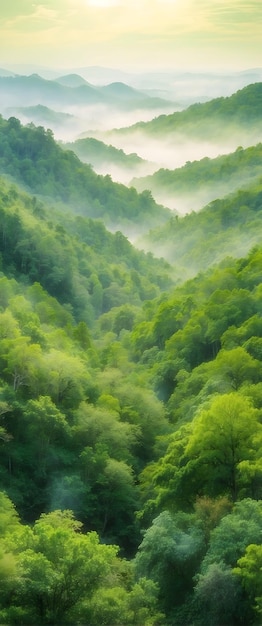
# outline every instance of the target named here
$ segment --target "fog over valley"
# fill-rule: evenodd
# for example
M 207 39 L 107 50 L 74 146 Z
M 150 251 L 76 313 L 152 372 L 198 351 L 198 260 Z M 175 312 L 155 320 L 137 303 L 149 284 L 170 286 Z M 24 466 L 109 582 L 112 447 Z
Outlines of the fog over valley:
M 158 202 L 182 213 L 198 209 L 215 196 L 203 188 L 194 195 L 175 192 L 151 183 L 150 179 L 138 180 L 153 174 L 162 168 L 170 170 L 180 168 L 188 162 L 215 157 L 232 152 L 240 145 L 247 147 L 260 141 L 262 137 L 261 119 L 255 126 L 240 119 L 231 121 L 214 118 L 212 109 L 200 122 L 191 103 L 199 103 L 203 106 L 222 94 L 226 99 L 233 94 L 234 87 L 244 87 L 252 79 L 260 79 L 261 69 L 229 74 L 160 73 L 134 74 L 97 67 L 77 68 L 69 73 L 52 72 L 32 66 L 35 72 L 29 75 L 14 73 L 7 69 L 0 70 L 0 87 L 1 91 L 0 110 L 4 117 L 16 116 L 25 124 L 30 123 L 52 129 L 55 137 L 66 148 L 75 149 L 77 155 L 85 162 L 90 164 L 98 174 L 109 174 L 114 181 L 135 186 L 140 190 L 149 188 Z M 78 143 L 81 138 L 97 139 L 96 149 L 80 149 Z M 171 120 L 172 114 L 182 114 L 184 110 L 188 114 L 189 121 L 174 116 L 174 126 Z M 170 126 L 164 125 L 170 115 Z M 218 185 L 217 193 L 224 190 Z M 225 185 L 224 193 L 230 189 Z
M 0 2 L 0 461 L 0 626 L 259 626 L 262 614 L 262 175 L 262 0 L 16 0 Z

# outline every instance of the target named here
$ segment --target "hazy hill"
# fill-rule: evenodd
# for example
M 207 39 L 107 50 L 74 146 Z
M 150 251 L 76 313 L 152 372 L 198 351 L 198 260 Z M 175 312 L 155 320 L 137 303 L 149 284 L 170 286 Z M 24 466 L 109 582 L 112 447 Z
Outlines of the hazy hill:
M 116 82 L 100 87 L 100 91 L 108 97 L 112 98 L 119 102 L 128 103 L 136 102 L 139 107 L 144 108 L 151 108 L 170 107 L 171 101 L 166 100 L 162 98 L 149 95 L 145 92 L 140 91 L 133 88 L 122 82 Z
M 29 76 L 0 77 L 1 102 L 2 112 L 4 107 L 17 106 L 31 106 L 40 104 L 65 110 L 72 106 L 87 106 L 93 104 L 113 105 L 120 108 L 123 107 L 132 110 L 134 106 L 144 108 L 149 108 L 170 107 L 171 103 L 162 99 L 152 98 L 140 92 L 120 83 L 116 83 L 111 86 L 99 87 L 92 86 L 84 80 L 79 80 L 74 77 L 66 78 L 61 81 L 44 79 L 36 73 Z M 70 87 L 67 82 L 71 83 Z M 74 86 L 72 82 L 76 83 Z
M 14 77 L 15 75 L 15 73 L 11 71 L 7 70 L 3 68 L 0 68 L 0 76 L 3 77 Z
M 97 84 L 102 85 L 110 82 L 121 81 L 126 83 L 139 90 L 146 91 L 150 94 L 154 94 L 166 99 L 174 101 L 179 103 L 180 108 L 184 108 L 194 102 L 200 102 L 223 96 L 227 96 L 249 84 L 262 81 L 262 68 L 251 68 L 247 70 L 238 72 L 196 72 L 174 71 L 167 69 L 156 70 L 147 72 L 141 71 L 138 73 L 124 72 L 117 69 L 94 66 L 76 68 L 75 71 L 93 84 Z M 15 71 L 20 71 L 19 68 Z
M 120 150 L 111 145 L 107 145 L 101 141 L 91 138 L 82 138 L 84 139 L 79 139 L 74 142 L 64 144 L 64 148 L 72 150 L 83 160 L 94 165 L 98 165 L 102 163 L 109 163 L 113 161 L 118 164 L 126 164 L 126 166 L 131 168 L 143 162 L 143 160 L 136 154 L 125 154 L 123 150 Z
M 176 137 L 181 143 L 181 138 L 186 136 L 194 139 L 224 141 L 228 137 L 228 133 L 241 143 L 241 139 L 256 138 L 252 143 L 256 143 L 262 133 L 262 83 L 256 83 L 248 86 L 230 96 L 217 98 L 204 103 L 194 104 L 184 110 L 167 115 L 162 115 L 148 122 L 140 122 L 128 128 L 119 129 L 115 134 L 133 135 L 140 134 L 150 137 L 167 139 L 175 141 Z
M 35 106 L 21 107 L 16 107 L 8 109 L 8 114 L 14 116 L 18 117 L 24 123 L 28 123 L 32 122 L 37 125 L 41 125 L 46 127 L 57 128 L 66 126 L 70 124 L 72 125 L 74 121 L 77 122 L 77 118 L 69 113 L 59 112 L 40 104 Z
M 171 214 L 169 210 L 156 204 L 149 192 L 138 194 L 135 189 L 129 189 L 123 185 L 114 183 L 109 176 L 99 176 L 93 172 L 90 166 L 81 162 L 73 151 L 64 151 L 55 141 L 51 131 L 45 131 L 42 127 L 24 126 L 15 118 L 10 118 L 7 122 L 1 117 L 0 122 L 0 171 L 12 176 L 34 193 L 40 194 L 56 202 L 64 202 L 76 213 L 80 213 L 93 218 L 101 218 L 115 230 L 120 228 L 125 232 L 147 230 L 151 227 L 163 224 Z
M 195 210 L 218 197 L 222 197 L 247 183 L 261 174 L 262 162 L 262 143 L 256 146 L 247 148 L 238 147 L 235 152 L 212 159 L 206 157 L 198 161 L 189 161 L 182 167 L 174 170 L 160 169 L 152 175 L 140 178 L 135 178 L 130 182 L 139 192 L 149 188 L 156 200 L 180 211 Z
M 104 86 L 100 87 L 100 90 L 105 93 L 111 97 L 117 97 L 120 99 L 138 99 L 140 100 L 143 95 L 142 93 L 135 89 L 120 81 L 114 82 Z
M 78 157 L 83 161 L 92 165 L 97 173 L 108 174 L 112 176 L 115 180 L 128 183 L 132 172 L 136 175 L 142 174 L 151 170 L 152 171 L 153 165 L 144 160 L 135 153 L 127 154 L 121 149 L 118 149 L 94 138 L 83 138 L 71 143 L 62 143 L 61 147 L 66 149 L 73 150 Z
M 251 247 L 262 243 L 262 180 L 260 176 L 256 181 L 246 188 L 238 190 L 224 198 L 215 200 L 197 212 L 193 211 L 183 217 L 174 216 L 164 226 L 150 232 L 148 236 L 143 238 L 141 245 L 145 249 L 152 250 L 165 258 L 176 267 L 177 271 L 181 268 L 183 276 L 194 275 L 219 262 L 227 256 L 239 257 L 247 253 Z
M 82 85 L 89 85 L 89 83 L 81 76 L 77 74 L 73 73 L 74 74 L 67 74 L 63 76 L 61 76 L 55 79 L 55 81 L 62 85 L 73 88 L 78 87 Z
M 4 78 L 0 76 L 0 87 L 2 96 L 1 103 L 2 106 L 31 106 L 39 104 L 60 107 L 63 109 L 65 105 L 76 105 L 92 103 L 104 102 L 103 95 L 97 91 L 95 87 L 90 86 L 86 83 L 75 88 L 72 88 L 52 80 L 46 80 L 35 74 L 28 76 L 20 76 Z

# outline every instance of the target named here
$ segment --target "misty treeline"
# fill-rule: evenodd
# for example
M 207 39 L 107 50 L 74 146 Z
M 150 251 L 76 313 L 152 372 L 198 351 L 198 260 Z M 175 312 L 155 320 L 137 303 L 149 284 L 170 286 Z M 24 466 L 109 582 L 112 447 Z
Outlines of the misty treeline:
M 134 178 L 131 182 L 139 192 L 149 188 L 157 200 L 165 201 L 180 212 L 181 204 L 184 213 L 184 207 L 196 210 L 208 203 L 235 191 L 242 187 L 252 183 L 261 176 L 261 165 L 262 143 L 255 145 L 244 149 L 241 145 L 232 153 L 224 155 L 211 159 L 207 157 L 192 162 L 188 161 L 181 167 L 174 170 L 161 168 L 152 175 L 139 178 Z
M 229 96 L 216 98 L 204 103 L 195 103 L 184 110 L 167 115 L 161 115 L 148 122 L 138 122 L 125 131 L 132 132 L 140 130 L 147 134 L 166 136 L 177 132 L 189 134 L 193 137 L 198 137 L 202 140 L 206 138 L 210 139 L 216 137 L 226 136 L 228 132 L 240 132 L 244 138 L 247 132 L 255 132 L 254 137 L 261 132 L 261 107 L 262 85 L 261 81 L 249 85 Z
M 98 176 L 88 164 L 83 164 L 73 151 L 63 150 L 54 140 L 52 130 L 30 124 L 23 126 L 17 118 L 12 117 L 5 121 L 0 115 L 0 167 L 2 172 L 15 178 L 35 193 L 51 198 L 55 202 L 62 202 L 68 204 L 76 212 L 95 218 L 101 218 L 107 226 L 126 228 L 134 227 L 139 224 L 139 229 L 145 229 L 149 220 L 151 225 L 157 226 L 165 221 L 171 215 L 169 210 L 156 204 L 149 191 L 145 191 L 140 194 L 133 188 L 129 189 L 121 184 L 114 184 L 109 176 Z
M 155 203 L 149 193 L 143 196 L 96 174 L 73 154 L 60 148 L 49 131 L 30 125 L 24 128 L 14 117 L 0 123 L 0 240 L 1 262 L 0 285 L 0 478 L 0 622 L 9 625 L 61 624 L 135 626 L 247 626 L 260 623 L 262 608 L 262 503 L 262 422 L 262 300 L 261 183 L 257 178 L 249 187 L 208 205 L 201 212 L 178 218 Z M 147 247 L 156 252 L 166 237 L 169 262 L 136 249 L 120 231 L 119 221 L 133 230 L 151 229 Z M 108 232 L 102 220 L 115 222 L 115 234 Z

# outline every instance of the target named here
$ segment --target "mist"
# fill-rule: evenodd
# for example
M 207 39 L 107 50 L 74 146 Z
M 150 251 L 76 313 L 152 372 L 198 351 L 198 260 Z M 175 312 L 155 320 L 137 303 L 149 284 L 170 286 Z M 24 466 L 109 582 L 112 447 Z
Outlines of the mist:
M 59 141 L 72 141 L 82 137 L 95 136 L 97 137 L 115 127 L 129 126 L 141 121 L 146 122 L 150 121 L 159 115 L 163 113 L 163 109 L 159 109 L 152 111 L 152 109 L 135 109 L 131 111 L 125 111 L 100 104 L 96 105 L 82 106 L 74 106 L 66 105 L 61 108 L 61 103 L 58 102 L 53 104 L 52 108 L 46 107 L 46 112 L 37 110 L 39 104 L 28 107 L 22 106 L 4 106 L 0 107 L 1 114 L 6 118 L 13 116 L 17 117 L 24 125 L 32 122 L 36 125 L 40 125 L 53 131 L 55 138 Z M 164 113 L 171 113 L 175 110 L 171 106 L 167 109 L 165 108 Z M 56 119 L 52 119 L 52 114 Z M 64 118 L 68 115 L 68 119 Z M 35 113 L 33 110 L 35 106 Z
M 171 123 L 170 132 L 153 132 L 133 127 L 137 122 L 149 122 L 163 116 L 180 111 L 191 103 L 209 100 L 220 95 L 227 95 L 244 86 L 252 79 L 261 79 L 261 70 L 223 74 L 201 74 L 170 72 L 127 73 L 103 68 L 80 68 L 81 75 L 75 75 L 75 79 L 92 81 L 93 85 L 88 82 L 81 87 L 70 88 L 70 75 L 64 77 L 64 85 L 53 78 L 47 81 L 36 74 L 29 76 L 8 77 L 10 81 L 18 79 L 14 84 L 3 77 L 2 95 L 0 111 L 4 117 L 17 116 L 23 124 L 33 123 L 52 130 L 56 140 L 63 144 L 75 141 L 80 138 L 93 138 L 124 152 L 123 160 L 111 157 L 92 160 L 91 155 L 79 156 L 81 160 L 91 165 L 97 174 L 110 175 L 113 181 L 136 187 L 138 191 L 149 189 L 157 202 L 182 215 L 199 209 L 212 200 L 230 192 L 230 184 L 207 185 L 189 192 L 177 193 L 165 186 L 157 186 L 154 181 L 143 181 L 143 177 L 150 176 L 160 169 L 174 170 L 183 166 L 188 162 L 198 161 L 205 157 L 212 159 L 235 151 L 240 144 L 244 147 L 256 144 L 262 137 L 262 128 L 239 128 L 232 126 L 225 130 L 222 124 L 214 124 L 207 119 L 207 131 L 194 125 L 173 131 Z M 137 155 L 143 161 L 130 166 L 125 155 Z M 155 97 L 165 99 L 156 107 Z M 91 102 L 96 97 L 102 97 L 102 102 Z M 142 107 L 140 99 L 141 95 L 146 97 Z M 131 87 L 136 90 L 133 101 Z M 112 84 L 111 80 L 126 81 Z M 237 187 L 239 181 L 235 181 L 233 189 Z M 23 84 L 29 85 L 26 93 Z M 107 83 L 109 90 L 102 91 Z M 85 101 L 90 96 L 90 102 Z

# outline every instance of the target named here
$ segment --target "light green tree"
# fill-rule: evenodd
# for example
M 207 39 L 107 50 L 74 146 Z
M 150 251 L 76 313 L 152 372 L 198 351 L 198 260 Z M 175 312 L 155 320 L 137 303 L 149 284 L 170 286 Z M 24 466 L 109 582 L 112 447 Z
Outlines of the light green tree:
M 262 614 L 262 544 L 250 544 L 246 549 L 245 555 L 238 560 L 236 569 L 234 567 L 233 573 L 238 577 L 240 577 L 242 585 L 248 596 L 251 604 L 254 608 L 256 613 L 260 615 Z

